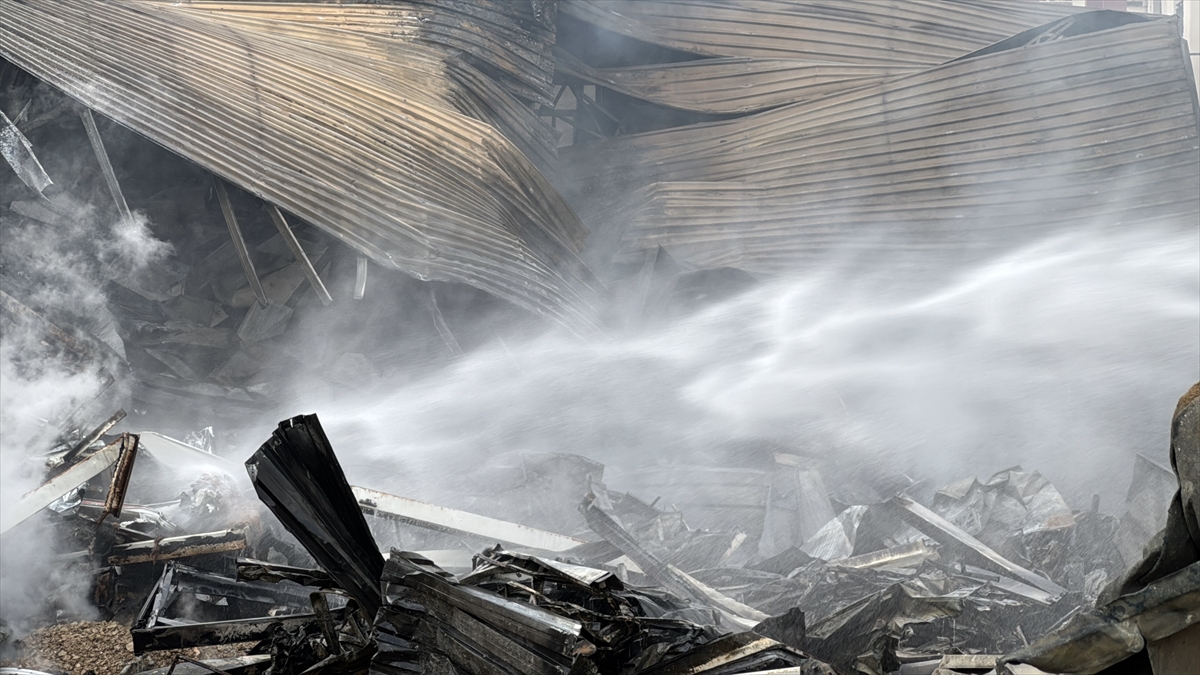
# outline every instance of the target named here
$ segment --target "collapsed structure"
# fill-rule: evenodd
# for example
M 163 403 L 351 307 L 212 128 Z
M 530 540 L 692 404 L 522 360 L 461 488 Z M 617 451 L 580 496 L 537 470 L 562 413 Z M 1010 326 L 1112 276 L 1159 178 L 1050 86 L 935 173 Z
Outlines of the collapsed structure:
M 1043 476 L 1020 467 L 939 487 L 899 478 L 862 496 L 830 498 L 818 459 L 771 451 L 756 469 L 681 469 L 645 496 L 607 490 L 599 462 L 569 454 L 524 459 L 511 493 L 533 507 L 511 514 L 498 498 L 485 516 L 348 484 L 315 416 L 289 419 L 246 465 L 267 515 L 239 498 L 209 429 L 185 444 L 152 432 L 112 434 L 125 410 L 163 410 L 193 432 L 201 419 L 251 419 L 281 400 L 281 374 L 309 366 L 340 392 L 471 348 L 485 297 L 447 292 L 465 285 L 582 335 L 726 290 L 804 268 L 836 251 L 916 252 L 924 260 L 995 252 L 1031 236 L 1078 225 L 1195 227 L 1200 211 L 1200 106 L 1175 20 L 1017 0 L 710 0 L 487 0 L 338 3 L 0 0 L 0 148 L 8 166 L 0 223 L 18 241 L 77 225 L 148 217 L 152 234 L 174 248 L 138 275 L 124 259 L 85 280 L 101 288 L 100 301 L 78 308 L 42 292 L 55 274 L 10 249 L 0 270 L 0 314 L 7 334 L 33 336 L 12 359 L 34 371 L 45 361 L 99 383 L 50 424 L 54 449 L 37 457 L 41 486 L 4 507 L 0 534 L 51 523 L 76 545 L 55 560 L 86 571 L 92 603 L 113 617 L 130 617 L 135 652 L 254 642 L 247 655 L 192 667 L 226 673 L 779 673 L 944 673 L 969 670 L 1096 672 L 1132 655 L 1163 670 L 1196 628 L 1195 399 L 1177 411 L 1172 469 L 1139 459 L 1124 518 L 1072 509 Z M 403 336 L 377 322 L 379 338 L 315 357 L 295 341 L 349 303 L 386 295 L 407 313 Z M 183 468 L 202 476 L 179 495 L 153 476 Z M 84 139 L 96 158 L 82 163 L 60 138 Z M 1142 567 L 1141 545 L 1165 525 L 1168 533 Z

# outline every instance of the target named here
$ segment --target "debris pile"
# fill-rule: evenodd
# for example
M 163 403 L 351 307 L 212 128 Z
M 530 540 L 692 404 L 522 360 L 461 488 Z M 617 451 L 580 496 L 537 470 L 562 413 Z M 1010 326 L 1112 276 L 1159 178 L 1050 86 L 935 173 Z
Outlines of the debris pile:
M 128 642 L 134 655 L 251 643 L 249 650 L 207 665 L 227 672 L 316 673 L 605 673 L 641 675 L 762 673 L 873 674 L 993 669 L 1004 657 L 1013 673 L 1053 665 L 1047 672 L 1095 672 L 1066 666 L 1085 648 L 1097 655 L 1089 663 L 1136 653 L 1142 644 L 1165 639 L 1192 625 L 1199 583 L 1193 545 L 1170 536 L 1142 567 L 1124 575 L 1117 548 L 1118 520 L 1097 510 L 1073 511 L 1046 478 L 1015 466 L 982 481 L 969 477 L 931 493 L 916 483 L 872 504 L 837 504 L 822 492 L 804 494 L 833 516 L 807 538 L 769 557 L 759 553 L 762 541 L 805 528 L 801 512 L 765 508 L 771 523 L 745 521 L 729 532 L 691 528 L 684 514 L 605 487 L 601 464 L 563 454 L 541 462 L 573 469 L 580 503 L 556 505 L 577 512 L 585 528 L 570 536 L 349 485 L 316 415 L 287 419 L 245 464 L 257 495 L 282 528 L 246 506 L 217 473 L 205 475 L 169 504 L 137 506 L 123 502 L 137 468 L 207 454 L 153 434 L 89 435 L 87 449 L 62 448 L 48 461 L 59 472 L 25 499 L 25 510 L 41 511 L 54 526 L 86 542 L 86 549 L 64 555 L 91 570 L 93 602 L 115 616 L 134 599 L 140 602 Z M 1179 413 L 1173 449 L 1176 464 L 1191 472 L 1196 444 L 1193 401 Z M 400 543 L 454 542 L 444 549 L 393 548 L 385 558 L 371 530 L 383 521 Z M 1185 528 L 1190 492 L 1172 502 L 1168 527 Z M 775 457 L 787 480 L 795 481 L 800 457 Z M 809 468 L 808 484 L 821 484 L 820 474 Z M 109 485 L 105 500 L 93 493 L 102 482 Z

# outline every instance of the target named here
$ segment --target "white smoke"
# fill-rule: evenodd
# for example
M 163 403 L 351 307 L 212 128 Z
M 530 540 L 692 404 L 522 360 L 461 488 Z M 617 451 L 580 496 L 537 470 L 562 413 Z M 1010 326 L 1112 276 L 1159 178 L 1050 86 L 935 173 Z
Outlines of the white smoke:
M 106 224 L 95 208 L 60 196 L 50 209 L 45 202 L 14 206 L 53 222 L 5 217 L 3 232 L 2 270 L 10 282 L 20 286 L 19 300 L 67 331 L 80 326 L 99 342 L 107 343 L 115 354 L 97 350 L 94 363 L 67 362 L 47 351 L 44 326 L 17 316 L 5 321 L 0 339 L 0 509 L 8 506 L 44 480 L 46 466 L 36 458 L 50 450 L 60 426 L 71 412 L 101 393 L 117 357 L 125 354 L 103 292 L 104 283 L 114 279 L 137 289 L 142 278 L 172 253 L 171 246 L 154 238 L 143 214 Z M 51 532 L 31 522 L 6 533 L 0 544 L 0 617 L 20 634 L 39 613 L 60 609 L 75 617 L 93 617 L 95 611 L 85 599 L 91 577 L 46 561 L 58 545 Z M 79 419 L 85 433 L 101 420 Z

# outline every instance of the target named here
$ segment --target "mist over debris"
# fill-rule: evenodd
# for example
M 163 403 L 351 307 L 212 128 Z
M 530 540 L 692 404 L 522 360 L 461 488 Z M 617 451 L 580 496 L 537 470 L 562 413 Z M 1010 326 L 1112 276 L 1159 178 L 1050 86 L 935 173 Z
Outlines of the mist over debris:
M 319 410 L 329 434 L 342 453 L 352 481 L 435 497 L 438 484 L 499 454 L 512 451 L 574 452 L 603 462 L 635 489 L 638 468 L 659 465 L 735 465 L 768 448 L 819 457 L 866 471 L 898 472 L 939 485 L 967 475 L 985 475 L 1018 463 L 1044 473 L 1078 509 L 1098 492 L 1105 511 L 1120 513 L 1135 452 L 1165 462 L 1170 412 L 1178 395 L 1200 376 L 1200 265 L 1198 232 L 1147 228 L 1136 232 L 1080 231 L 1039 240 L 972 267 L 945 271 L 835 266 L 772 282 L 667 325 L 588 342 L 553 334 L 522 342 L 492 343 L 420 382 L 360 399 L 296 402 L 296 410 Z

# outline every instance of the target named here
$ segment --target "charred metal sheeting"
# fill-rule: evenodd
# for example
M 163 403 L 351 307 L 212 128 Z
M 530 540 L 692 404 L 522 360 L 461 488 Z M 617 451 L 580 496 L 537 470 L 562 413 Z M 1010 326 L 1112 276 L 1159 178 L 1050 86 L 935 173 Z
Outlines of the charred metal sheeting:
M 494 542 L 499 541 L 516 546 L 549 551 L 564 551 L 586 543 L 582 540 L 488 517 L 417 501 L 353 485 L 352 491 L 364 513 L 438 531 L 459 534 L 464 534 Z
M 1166 638 L 1200 621 L 1200 561 L 1150 584 L 1142 590 L 1121 597 L 1096 610 L 1075 615 L 1066 625 L 1024 649 L 1004 657 L 1005 662 L 1029 664 L 1050 672 L 1092 674 L 1115 664 L 1142 650 L 1147 642 Z
M 498 546 L 475 556 L 475 566 L 471 573 L 461 577 L 459 582 L 470 585 L 477 585 L 480 581 L 498 574 L 516 572 L 540 579 L 553 579 L 560 583 L 577 584 L 597 593 L 623 590 L 624 584 L 616 575 L 609 571 L 505 551 Z
M 734 267 L 759 276 L 781 275 L 830 250 L 850 247 L 929 252 L 997 249 L 1021 232 L 1046 231 L 1094 222 L 1193 224 L 1197 218 L 1200 165 L 1195 149 L 1198 121 L 1195 89 L 1174 20 L 1152 20 L 1126 12 L 1091 12 L 1034 30 L 977 53 L 917 73 L 736 119 L 621 137 L 565 148 L 561 158 L 580 178 L 562 189 L 583 194 L 583 182 L 612 186 L 574 204 L 586 224 L 626 223 L 617 260 L 634 264 L 661 245 L 675 258 L 699 267 Z M 1164 186 L 1147 199 L 1132 199 L 1151 185 Z M 1068 89 L 1063 90 L 1063 72 L 1071 72 Z
M 116 463 L 109 491 L 106 497 L 102 519 L 110 514 L 120 518 L 138 449 L 139 437 L 134 434 L 124 433 L 119 440 L 120 448 L 120 455 Z
M 889 63 L 934 65 L 988 45 L 1026 29 L 1078 12 L 1074 8 L 1009 0 L 869 0 L 850 7 L 834 3 L 819 3 L 716 0 L 699 4 L 685 0 L 565 0 L 558 4 L 561 12 L 606 29 L 653 44 L 704 55 L 785 59 L 821 63 Z
M 241 550 L 247 546 L 245 533 L 239 530 L 222 531 L 143 541 L 115 546 L 109 553 L 106 560 L 109 565 L 126 565 L 142 563 L 154 563 L 162 561 Z
M 505 128 L 520 140 L 520 128 L 544 125 L 531 110 L 470 65 L 422 42 L 419 19 L 389 5 L 344 6 L 285 3 L 172 4 L 83 0 L 3 0 L 0 55 L 108 117 L 335 236 L 380 265 L 424 279 L 464 282 L 580 331 L 593 330 L 592 306 L 599 282 L 577 256 L 587 231 L 538 168 L 491 123 L 512 118 Z M 311 16 L 321 13 L 374 19 L 322 23 Z M 498 12 L 530 3 L 494 2 Z
M 456 583 L 427 560 L 414 555 L 393 551 L 382 576 L 385 596 L 388 602 L 375 624 L 380 636 L 381 649 L 373 664 L 377 669 L 398 667 L 406 660 L 424 662 L 437 654 L 464 672 L 561 675 L 589 670 L 577 670 L 597 648 L 581 636 L 583 625 L 578 621 L 557 615 L 534 605 L 513 601 L 491 592 Z
M 811 626 L 807 629 L 803 646 L 807 651 L 837 667 L 874 673 L 890 672 L 896 669 L 895 651 L 898 640 L 906 625 L 916 623 L 926 623 L 939 618 L 960 616 L 964 607 L 964 598 L 954 596 L 942 597 L 930 596 L 925 589 L 916 584 L 901 582 L 861 598 Z
M 121 455 L 122 443 L 118 440 L 61 473 L 42 485 L 19 498 L 16 502 L 0 509 L 0 536 L 14 527 L 48 506 L 67 493 L 98 475 L 116 462 Z
M 272 638 L 276 632 L 317 625 L 318 619 L 314 613 L 283 616 L 208 622 L 160 626 L 149 628 L 135 628 L 131 630 L 135 654 L 153 651 L 238 643 Z
M 370 616 L 374 616 L 380 605 L 379 579 L 384 563 L 359 506 L 316 415 L 303 415 L 281 422 L 271 437 L 245 464 L 259 497 L 341 588 L 357 601 Z
M 187 675 L 208 675 L 212 673 L 226 673 L 230 675 L 258 675 L 266 670 L 271 664 L 271 656 L 267 654 L 257 654 L 234 657 L 211 659 L 196 662 L 188 661 L 145 671 L 138 675 Z
M 0 110 L 0 153 L 23 183 L 40 194 L 47 187 L 53 183 L 44 170 L 33 151 L 28 139 L 4 113 Z
M 331 588 L 335 587 L 332 577 L 323 571 L 276 564 L 262 561 L 239 558 L 237 562 L 237 581 L 260 581 L 274 583 L 281 581 L 289 581 L 304 586 L 324 588 Z
M 269 584 L 239 582 L 172 562 L 168 562 L 156 587 L 147 598 L 131 630 L 136 654 L 149 651 L 241 642 L 271 638 L 278 628 L 286 631 L 301 628 L 317 629 L 317 615 L 306 611 L 308 594 Z M 194 618 L 170 617 L 177 604 L 189 607 L 211 607 L 223 620 L 196 622 Z M 275 615 L 250 618 L 223 619 L 232 614 L 256 611 L 263 616 L 269 612 Z M 185 594 L 192 599 L 188 602 L 178 602 Z M 340 617 L 344 610 L 333 610 Z
M 907 497 L 897 496 L 891 501 L 892 505 L 907 523 L 934 539 L 947 548 L 955 548 L 957 553 L 970 557 L 984 566 L 1012 576 L 1021 581 L 1044 591 L 1057 598 L 1068 591 L 1050 580 L 1013 563 L 964 531 L 927 508 Z
M 729 598 L 710 588 L 671 565 L 664 563 L 634 539 L 619 523 L 598 506 L 596 494 L 589 494 L 580 507 L 590 528 L 617 548 L 664 588 L 680 597 L 693 599 L 701 604 L 716 607 L 731 625 L 748 630 L 768 615 Z
M 702 673 L 722 674 L 729 673 L 773 672 L 778 669 L 793 668 L 802 675 L 833 675 L 834 671 L 829 666 L 814 659 L 806 654 L 772 639 L 748 631 L 729 635 L 713 641 L 679 658 L 641 672 L 645 675 L 690 675 Z

